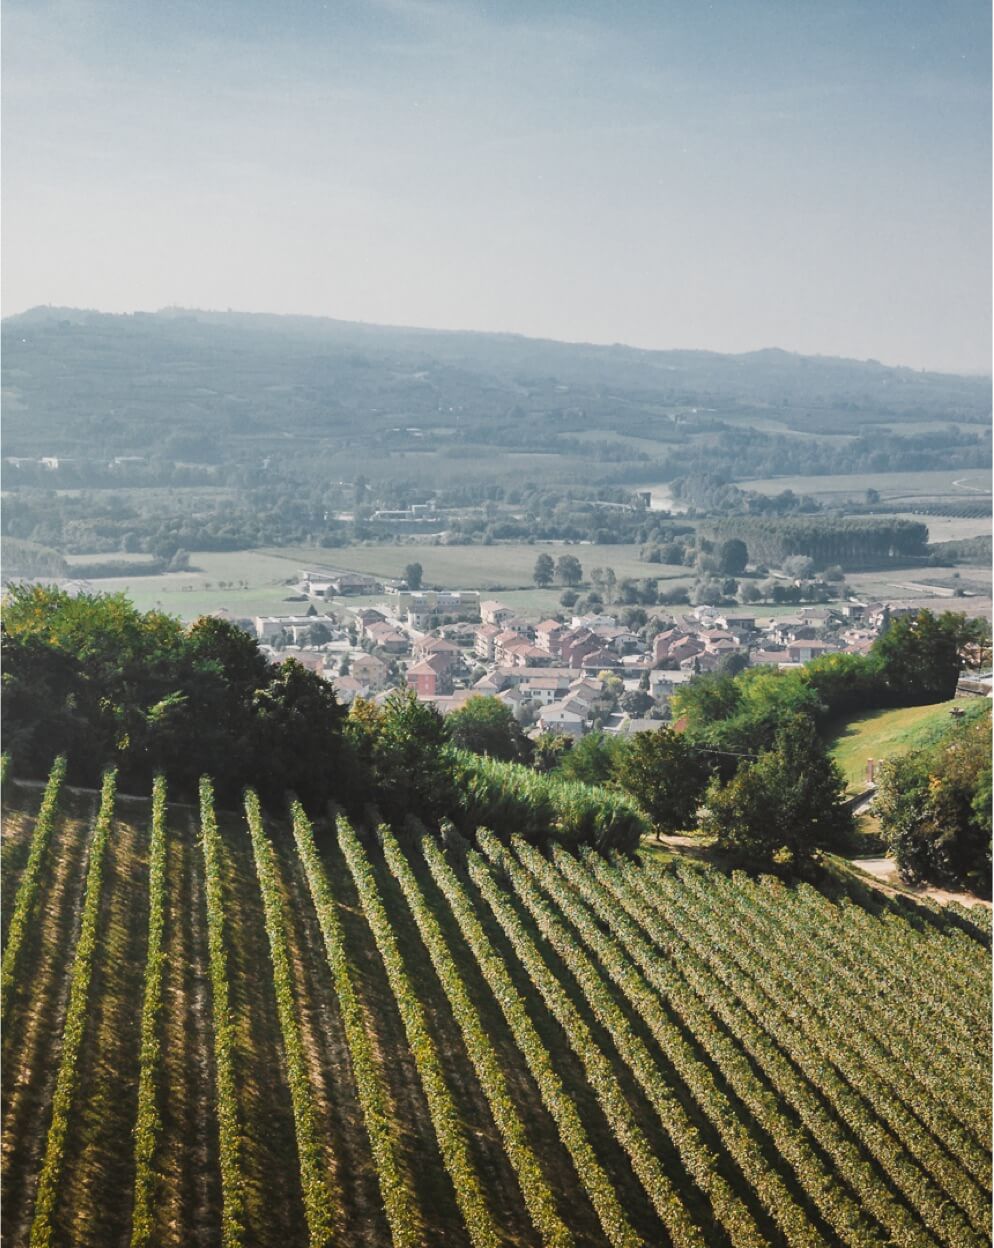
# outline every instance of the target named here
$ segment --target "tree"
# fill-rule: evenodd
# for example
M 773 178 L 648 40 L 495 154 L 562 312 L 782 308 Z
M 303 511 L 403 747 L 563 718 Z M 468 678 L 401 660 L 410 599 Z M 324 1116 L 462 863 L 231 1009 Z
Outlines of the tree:
M 505 761 L 526 761 L 530 753 L 529 743 L 510 708 L 496 698 L 475 694 L 447 717 L 446 724 L 453 744 L 478 754 L 487 755 Z
M 789 576 L 796 579 L 802 579 L 809 578 L 814 570 L 815 565 L 813 559 L 804 555 L 791 555 L 783 560 L 783 571 Z
M 420 562 L 413 562 L 405 565 L 404 578 L 408 589 L 415 592 L 420 590 L 422 586 L 423 573 L 423 569 Z
M 386 819 L 402 821 L 409 812 L 428 822 L 434 822 L 452 808 L 452 776 L 442 754 L 448 741 L 447 725 L 433 705 L 419 701 L 413 689 L 398 690 L 389 694 L 381 706 L 362 698 L 353 699 L 347 723 L 348 736 L 359 764 L 352 779 L 352 798 L 357 803 L 370 800 L 371 792 Z
M 874 809 L 880 820 L 880 828 L 904 881 L 913 884 L 931 883 L 952 887 L 965 887 L 989 896 L 991 857 L 991 731 L 989 707 L 978 705 L 979 714 L 967 723 L 954 723 L 937 743 L 887 761 L 881 769 Z
M 533 578 L 537 586 L 545 587 L 551 584 L 555 576 L 555 563 L 550 555 L 543 553 L 537 557 L 534 568 Z
M 559 557 L 556 563 L 556 578 L 559 583 L 568 586 L 574 586 L 582 582 L 582 565 L 577 557 L 566 554 Z
M 664 726 L 655 731 L 638 733 L 629 738 L 616 761 L 613 774 L 617 783 L 629 792 L 649 817 L 658 837 L 695 827 L 697 812 L 707 779 L 707 769 L 699 752 L 695 750 L 683 736 Z
M 755 863 L 800 866 L 820 847 L 838 849 L 852 834 L 852 816 L 845 802 L 845 782 L 836 764 L 828 755 L 810 717 L 800 715 L 787 722 L 777 733 L 773 748 L 761 752 L 755 763 L 743 763 L 727 785 L 713 779 L 706 796 L 706 811 L 702 824 L 705 831 L 715 836 L 720 847 Z
M 718 571 L 724 576 L 738 576 L 745 572 L 748 560 L 748 552 L 745 542 L 737 538 L 730 538 L 723 542 L 718 552 Z
M 542 774 L 558 769 L 565 755 L 573 748 L 573 738 L 567 734 L 552 732 L 545 732 L 539 736 L 534 745 L 533 764 L 534 769 Z
M 560 605 L 567 609 L 571 609 L 575 606 L 579 599 L 579 595 L 574 589 L 566 589 L 560 595 L 559 601 Z
M 939 618 L 926 609 L 913 615 L 894 618 L 875 641 L 871 653 L 880 664 L 884 682 L 893 700 L 904 705 L 944 701 L 952 698 L 967 655 L 973 648 L 984 645 L 989 635 L 990 625 L 981 619 L 970 620 L 960 613 L 944 612 Z
M 620 698 L 620 707 L 631 716 L 638 718 L 645 715 L 654 706 L 654 701 L 649 693 L 640 689 L 626 692 Z
M 601 731 L 593 731 L 578 739 L 561 761 L 560 770 L 563 775 L 575 780 L 594 785 L 604 784 L 612 777 L 616 755 L 623 747 L 622 738 L 608 736 Z

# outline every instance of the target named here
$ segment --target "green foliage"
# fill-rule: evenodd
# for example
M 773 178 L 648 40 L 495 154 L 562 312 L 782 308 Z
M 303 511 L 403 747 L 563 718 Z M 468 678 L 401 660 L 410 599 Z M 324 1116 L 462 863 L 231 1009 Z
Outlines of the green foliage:
M 753 862 L 798 867 L 819 848 L 840 848 L 852 833 L 852 817 L 844 803 L 845 785 L 837 766 L 828 756 L 810 718 L 798 716 L 778 730 L 773 748 L 762 751 L 755 763 L 744 763 L 726 786 L 714 780 L 707 791 L 703 830 L 715 837 L 720 847 Z
M 880 820 L 881 831 L 904 879 L 913 884 L 926 883 L 966 888 L 990 896 L 991 848 L 991 726 L 988 706 L 986 715 L 965 724 L 953 723 L 938 742 L 885 763 L 881 769 L 874 809 Z
M 370 785 L 375 785 L 375 802 L 385 817 L 400 822 L 410 813 L 428 822 L 435 822 L 449 810 L 453 802 L 452 780 L 442 754 L 449 738 L 446 724 L 434 706 L 420 701 L 412 689 L 392 691 L 381 706 L 358 697 L 352 704 L 346 729 L 358 766 L 348 790 L 353 805 L 358 809 L 371 798 Z
M 167 815 L 165 778 L 159 774 L 154 780 L 149 855 L 149 914 L 145 982 L 140 1031 L 140 1068 L 135 1130 L 135 1175 L 130 1248 L 144 1248 L 153 1243 L 157 1224 L 156 1205 L 160 1176 L 155 1163 L 162 1125 L 158 1104 L 162 1047 L 160 1020 L 163 1007 L 163 982 L 166 960 L 163 944 L 166 920 Z
M 724 576 L 738 576 L 745 572 L 748 561 L 748 552 L 746 543 L 739 538 L 728 538 L 721 545 L 718 552 L 718 571 Z
M 485 1200 L 482 1181 L 469 1150 L 466 1134 L 445 1076 L 439 1055 L 427 1023 L 425 1008 L 412 984 L 368 859 L 356 834 L 344 819 L 338 820 L 338 838 L 383 962 L 420 1078 L 443 1160 L 453 1183 L 455 1193 L 473 1248 L 498 1248 L 501 1242 L 500 1230 Z
M 612 1248 L 625 1248 L 638 1242 L 609 1179 L 595 1154 L 573 1100 L 566 1091 L 554 1066 L 553 1059 L 540 1036 L 502 958 L 497 954 L 478 917 L 465 889 L 433 840 L 425 836 L 421 846 L 433 878 L 449 905 L 462 935 L 495 999 L 499 1004 L 517 1045 L 535 1081 L 543 1102 L 556 1124 L 560 1139 L 573 1161 L 578 1178 L 590 1199 Z
M 531 752 L 531 746 L 510 708 L 495 698 L 475 694 L 446 718 L 445 724 L 452 742 L 457 747 L 505 761 L 527 761 Z
M 26 775 L 43 773 L 55 752 L 67 753 L 71 780 L 91 785 L 103 766 L 117 765 L 123 789 L 148 791 L 157 772 L 168 773 L 175 793 L 192 797 L 201 769 L 212 774 L 220 794 L 231 799 L 250 781 L 268 801 L 279 802 L 288 786 L 317 806 L 327 800 L 339 764 L 344 708 L 339 708 L 330 685 L 293 663 L 271 668 L 252 639 L 229 622 L 205 617 L 185 630 L 177 619 L 155 612 L 139 613 L 123 595 L 70 595 L 51 588 L 17 586 L 9 588 L 4 607 L 3 716 L 10 745 Z
M 245 810 L 262 901 L 271 957 L 273 980 L 288 1083 L 291 1095 L 302 1193 L 311 1248 L 323 1248 L 331 1242 L 333 1230 L 331 1211 L 334 1197 L 325 1174 L 324 1143 L 320 1132 L 294 993 L 284 907 L 273 849 L 264 829 L 261 809 L 256 794 L 249 789 L 245 796 Z
M 555 577 L 555 563 L 550 555 L 543 553 L 536 558 L 533 575 L 534 583 L 541 588 L 552 584 Z
M 885 686 L 890 694 L 907 698 L 907 704 L 938 702 L 952 698 L 964 661 L 964 653 L 969 647 L 990 645 L 990 623 L 981 619 L 969 619 L 960 613 L 946 612 L 937 617 L 924 609 L 913 615 L 900 617 L 892 621 L 873 644 L 873 656 L 879 661 Z
M 245 1207 L 243 1161 L 243 1131 L 239 1113 L 236 1068 L 236 1034 L 232 1013 L 226 949 L 224 899 L 221 858 L 223 850 L 215 813 L 213 787 L 208 777 L 202 776 L 199 787 L 201 836 L 204 861 L 209 970 L 212 1000 L 214 1058 L 216 1073 L 216 1110 L 218 1122 L 222 1204 L 221 1230 L 223 1248 L 242 1248 L 245 1238 Z
M 29 856 L 16 893 L 0 970 L 0 1017 L 6 1018 L 18 962 L 31 918 L 34 912 L 58 812 L 58 807 L 66 771 L 66 758 L 60 755 L 52 766 L 32 833 Z
M 380 830 L 387 864 L 400 885 L 459 1027 L 471 1061 L 498 1128 L 533 1223 L 544 1244 L 554 1248 L 571 1248 L 575 1240 L 558 1214 L 555 1201 L 527 1135 L 525 1125 L 510 1094 L 502 1065 L 478 1011 L 470 997 L 458 965 L 446 941 L 439 923 L 425 899 L 411 868 L 392 833 L 385 826 Z
M 586 1074 L 620 1147 L 627 1153 L 635 1173 L 676 1248 L 703 1248 L 705 1240 L 677 1195 L 670 1175 L 663 1169 L 640 1128 L 610 1062 L 568 993 L 549 969 L 512 909 L 508 896 L 499 892 L 471 858 L 471 873 L 531 979 L 563 1029 Z M 626 1064 L 677 1143 L 686 1137 L 676 1130 L 668 1110 L 674 1104 L 661 1084 L 659 1071 L 590 963 L 578 951 L 563 922 L 539 895 L 515 860 L 488 831 L 481 829 L 479 836 L 482 851 L 507 878 L 546 941 L 555 949 L 579 984 L 586 1001 L 623 1056 Z M 696 1181 L 700 1182 L 700 1168 L 690 1165 Z
M 821 515 L 815 517 L 781 516 L 766 518 L 739 516 L 707 521 L 700 532 L 713 540 L 743 540 L 754 562 L 780 567 L 791 556 L 809 557 L 816 568 L 837 565 L 844 567 L 884 564 L 898 560 L 923 556 L 927 553 L 928 528 L 924 522 L 876 516 L 844 517 Z
M 656 832 L 670 834 L 695 827 L 697 812 L 708 776 L 708 769 L 701 755 L 684 737 L 662 725 L 657 731 L 637 733 L 629 741 L 614 763 L 614 777 L 617 783 L 632 796 L 649 818 Z
M 555 573 L 556 580 L 561 584 L 571 587 L 579 584 L 582 580 L 582 567 L 578 557 L 571 555 L 565 554 L 560 556 L 556 562 Z
M 69 996 L 45 1150 L 39 1175 L 29 1239 L 30 1248 L 48 1248 L 57 1242 L 54 1215 L 59 1192 L 80 1059 L 89 1008 L 89 992 L 97 943 L 102 900 L 104 859 L 112 825 L 116 790 L 116 774 L 110 769 L 103 776 L 99 809 L 91 840 L 86 876 L 82 916 L 69 977 Z
M 352 965 L 340 919 L 314 839 L 312 828 L 300 803 L 295 801 L 290 805 L 294 837 L 318 920 L 335 987 L 349 1051 L 349 1057 L 373 1157 L 385 1211 L 395 1248 L 413 1248 L 424 1243 L 424 1229 L 416 1198 L 399 1162 L 399 1142 L 392 1127 L 390 1095 L 378 1062 L 354 979 Z
M 840 653 L 827 654 L 798 669 L 782 670 L 770 667 L 751 667 L 734 676 L 724 673 L 705 674 L 684 685 L 671 700 L 674 719 L 685 719 L 687 735 L 696 742 L 721 750 L 748 752 L 770 747 L 781 724 L 798 715 L 807 716 L 822 728 L 839 717 L 872 707 L 917 705 L 947 700 L 953 696 L 965 653 L 988 644 L 989 624 L 949 611 L 938 617 L 925 610 L 898 619 L 877 639 L 869 656 Z
M 453 749 L 448 756 L 457 788 L 457 805 L 452 816 L 467 833 L 481 826 L 499 828 L 502 835 L 518 834 L 534 844 L 554 840 L 573 846 L 583 844 L 629 852 L 635 850 L 647 825 L 632 801 L 622 793 L 534 771 L 515 763 L 504 763 Z
M 609 736 L 601 731 L 591 731 L 578 739 L 561 756 L 558 769 L 559 776 L 588 785 L 605 785 L 612 779 L 617 759 L 625 750 L 625 741 L 617 736 Z
M 404 573 L 404 579 L 409 590 L 417 592 L 422 588 L 423 573 L 423 569 L 420 562 L 410 562 L 405 566 Z

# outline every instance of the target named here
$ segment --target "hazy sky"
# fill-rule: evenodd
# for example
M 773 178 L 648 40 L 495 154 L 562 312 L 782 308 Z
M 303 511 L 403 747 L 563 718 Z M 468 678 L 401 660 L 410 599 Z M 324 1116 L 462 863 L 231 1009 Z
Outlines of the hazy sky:
M 988 0 L 770 0 L 609 2 L 500 0 L 4 0 L 4 313 L 46 302 L 121 311 L 170 305 L 321 314 L 383 323 L 502 330 L 567 339 L 737 351 L 767 346 L 948 369 L 989 369 L 991 346 L 990 6 Z

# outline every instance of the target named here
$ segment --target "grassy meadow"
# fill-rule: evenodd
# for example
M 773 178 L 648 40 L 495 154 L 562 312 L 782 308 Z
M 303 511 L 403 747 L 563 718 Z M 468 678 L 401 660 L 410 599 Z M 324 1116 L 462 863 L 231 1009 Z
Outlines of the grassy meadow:
M 980 699 L 956 699 L 946 702 L 925 706 L 869 711 L 847 721 L 836 733 L 830 752 L 843 772 L 848 787 L 855 792 L 862 789 L 865 783 L 867 760 L 872 758 L 877 762 L 898 756 L 929 742 L 950 723 L 950 710 L 958 706 L 968 711 L 975 706 L 983 710 L 984 704 Z

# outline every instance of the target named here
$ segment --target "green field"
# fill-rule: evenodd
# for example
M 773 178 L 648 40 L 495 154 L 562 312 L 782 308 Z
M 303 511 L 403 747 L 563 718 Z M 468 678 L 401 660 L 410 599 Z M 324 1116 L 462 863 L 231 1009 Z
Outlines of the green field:
M 840 767 L 850 789 L 857 791 L 864 787 L 867 759 L 879 761 L 901 755 L 930 741 L 951 722 L 950 710 L 957 706 L 975 714 L 984 711 L 986 703 L 979 699 L 962 699 L 927 706 L 871 711 L 853 718 L 834 735 L 831 753 Z
M 436 546 L 427 544 L 354 546 L 337 550 L 289 549 L 267 553 L 297 560 L 299 566 L 342 568 L 384 577 L 402 577 L 406 564 L 416 561 L 422 564 L 425 587 L 486 590 L 502 588 L 517 589 L 533 587 L 533 570 L 538 554 L 547 553 L 554 559 L 568 553 L 580 559 L 585 578 L 594 567 L 613 568 L 619 580 L 628 577 L 685 577 L 688 569 L 647 563 L 639 558 L 639 547 L 633 544 L 601 545 L 554 542 L 519 543 L 509 542 L 485 546 Z
M 915 907 L 837 880 L 824 890 L 673 860 L 572 855 L 478 832 L 476 843 L 329 821 L 264 817 L 250 793 L 242 811 L 216 811 L 207 780 L 198 807 L 169 804 L 161 777 L 153 801 L 117 793 L 109 772 L 101 793 L 66 788 L 57 771 L 41 804 L 38 787 L 5 780 L 2 885 L 12 908 L 3 954 L 2 1188 L 5 1243 L 84 1247 L 219 1244 L 229 1247 L 510 1248 L 979 1248 L 990 1243 L 990 915 Z
M 788 476 L 738 481 L 740 487 L 766 494 L 777 494 L 788 488 L 797 494 L 807 494 L 826 502 L 836 503 L 846 498 L 861 499 L 867 489 L 876 489 L 884 500 L 911 500 L 921 498 L 947 498 L 959 501 L 979 500 L 991 491 L 992 476 L 990 470 L 953 470 L 835 475 Z
M 688 568 L 642 562 L 637 545 L 567 545 L 563 543 L 508 543 L 489 546 L 371 545 L 335 549 L 295 548 L 231 552 L 191 552 L 191 571 L 150 576 L 102 578 L 93 582 L 94 588 L 107 592 L 125 591 L 140 609 L 158 608 L 188 620 L 223 607 L 236 614 L 250 615 L 291 611 L 294 605 L 285 602 L 300 569 L 362 572 L 385 578 L 402 578 L 406 564 L 417 561 L 423 565 L 425 587 L 472 589 L 498 594 L 526 614 L 541 615 L 557 608 L 562 586 L 541 590 L 533 586 L 532 575 L 537 555 L 544 552 L 555 558 L 568 552 L 581 560 L 585 575 L 597 566 L 613 568 L 618 579 L 654 577 L 673 585 L 691 584 Z M 382 599 L 382 594 L 367 598 L 336 599 L 336 605 L 359 606 Z M 102 556 L 77 556 L 79 563 Z

